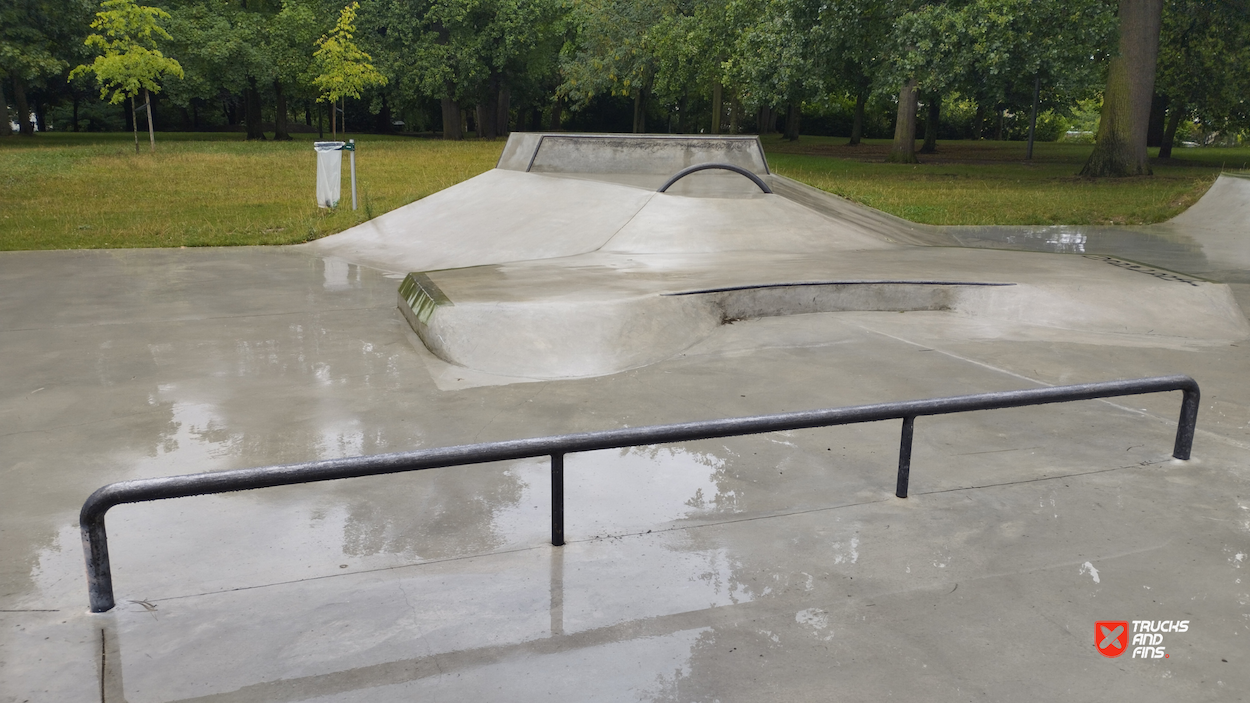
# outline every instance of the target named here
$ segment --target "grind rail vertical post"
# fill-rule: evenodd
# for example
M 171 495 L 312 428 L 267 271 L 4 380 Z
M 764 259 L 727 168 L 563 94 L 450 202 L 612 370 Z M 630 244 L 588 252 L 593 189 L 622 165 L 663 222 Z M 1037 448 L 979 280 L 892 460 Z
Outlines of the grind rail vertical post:
M 914 416 L 908 416 L 903 418 L 901 433 L 896 490 L 896 498 L 906 498 L 908 494 L 908 488 L 914 426 Z
M 560 453 L 551 454 L 551 541 L 553 546 L 564 546 L 564 483 L 563 479 L 564 459 L 564 454 Z
M 1192 387 L 1183 388 L 1183 396 L 1173 453 L 1174 458 L 1182 460 L 1190 460 L 1193 440 L 1196 429 L 1196 421 L 1200 404 L 1200 391 L 1195 383 Z
M 355 139 L 349 139 L 350 148 L 349 155 L 352 196 L 352 207 L 353 211 L 357 210 L 357 195 L 356 174 L 355 151 Z

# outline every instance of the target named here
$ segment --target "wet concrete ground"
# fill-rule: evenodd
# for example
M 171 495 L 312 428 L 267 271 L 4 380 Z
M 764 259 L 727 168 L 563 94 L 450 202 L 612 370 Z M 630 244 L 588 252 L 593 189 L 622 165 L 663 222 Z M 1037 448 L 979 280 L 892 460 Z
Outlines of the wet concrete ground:
M 637 370 L 590 379 L 475 386 L 429 356 L 395 308 L 396 279 L 297 248 L 0 253 L 0 683 L 0 701 L 62 701 L 721 700 L 1241 700 L 1248 690 L 1250 507 L 1250 360 L 1245 343 L 1180 348 L 976 337 L 939 312 L 802 314 L 730 324 L 676 358 Z M 1205 391 L 1192 462 L 1170 460 L 1179 393 L 918 420 L 910 499 L 892 497 L 899 426 L 894 422 L 570 456 L 567 468 L 567 547 L 549 546 L 547 473 L 541 461 L 459 468 L 118 507 L 108 520 L 118 609 L 88 615 L 76 512 L 92 489 L 120 480 L 548 434 L 1170 373 L 1194 375 Z M 1187 633 L 1165 635 L 1167 659 L 1103 658 L 1093 645 L 1098 620 L 1190 620 Z

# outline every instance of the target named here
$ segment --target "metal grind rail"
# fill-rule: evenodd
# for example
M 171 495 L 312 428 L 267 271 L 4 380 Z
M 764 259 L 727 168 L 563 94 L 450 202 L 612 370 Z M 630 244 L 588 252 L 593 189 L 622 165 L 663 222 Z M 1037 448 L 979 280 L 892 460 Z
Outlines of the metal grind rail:
M 739 166 L 726 163 L 711 162 L 693 165 L 685 168 L 674 175 L 658 189 L 656 193 L 664 193 L 675 183 L 688 175 L 705 170 L 725 170 L 739 174 L 749 179 L 766 194 L 773 194 L 771 188 L 760 178 L 754 173 L 749 170 Z
M 1200 398 L 1199 385 L 1187 375 L 1168 376 L 960 396 L 612 430 L 495 442 L 259 468 L 123 481 L 101 487 L 85 501 L 79 517 L 85 553 L 91 612 L 105 612 L 115 607 L 104 517 L 109 508 L 122 504 L 411 471 L 549 456 L 551 460 L 552 502 L 552 545 L 564 545 L 564 454 L 898 419 L 903 420 L 895 495 L 907 498 L 915 417 L 1086 400 L 1180 390 L 1184 392 L 1172 456 L 1185 461 L 1190 457 Z

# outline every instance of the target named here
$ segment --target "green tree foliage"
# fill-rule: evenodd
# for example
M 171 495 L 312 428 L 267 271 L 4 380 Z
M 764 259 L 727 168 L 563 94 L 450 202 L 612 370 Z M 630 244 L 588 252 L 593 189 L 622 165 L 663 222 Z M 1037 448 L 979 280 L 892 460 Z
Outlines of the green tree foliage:
M 101 33 L 88 35 L 85 45 L 101 52 L 92 63 L 76 67 L 70 74 L 70 78 L 83 74 L 93 74 L 101 88 L 101 96 L 113 104 L 123 103 L 128 97 L 132 102 L 141 90 L 147 98 L 148 129 L 153 152 L 155 144 L 150 95 L 161 90 L 160 79 L 166 75 L 183 76 L 183 69 L 177 60 L 164 56 L 157 46 L 157 38 L 172 39 L 171 35 L 159 24 L 158 20 L 170 18 L 170 14 L 158 8 L 138 5 L 134 0 L 105 0 L 90 27 Z M 136 151 L 138 150 L 136 120 Z
M 820 4 L 811 0 L 767 0 L 761 4 L 745 0 L 738 0 L 730 11 L 740 29 L 733 44 L 733 52 L 728 62 L 727 73 L 740 88 L 744 104 L 750 107 L 787 107 L 787 137 L 797 139 L 799 109 L 802 102 L 824 90 L 826 54 L 821 49 L 815 29 L 818 25 Z
M 31 89 L 58 84 L 63 86 L 66 69 L 86 56 L 82 41 L 93 8 L 89 0 L 0 0 L 0 86 L 10 84 L 12 92 L 0 90 L 0 104 L 7 96 L 15 99 L 20 133 L 32 136 L 35 128 L 29 120 L 31 109 L 26 96 Z M 6 103 L 1 127 L 0 135 L 10 130 Z
M 1182 119 L 1197 118 L 1208 132 L 1250 129 L 1250 4 L 1244 0 L 1167 0 L 1163 11 L 1156 93 L 1167 97 L 1169 113 L 1160 157 L 1169 157 L 1177 130 Z
M 634 97 L 633 132 L 645 131 L 645 110 L 653 90 L 660 59 L 658 29 L 671 6 L 663 0 L 579 0 L 574 3 L 570 19 L 576 33 L 576 42 L 566 45 L 561 66 L 565 80 L 558 90 L 576 107 L 584 106 L 597 96 L 604 94 Z
M 940 106 L 955 107 L 977 134 L 996 117 L 994 132 L 1004 135 L 1013 115 L 1029 115 L 1037 84 L 1039 112 L 1067 113 L 1079 100 L 1100 98 L 1111 56 L 1119 54 L 1116 5 L 1135 6 L 1149 0 L 582 0 L 363 0 L 344 11 L 340 0 L 160 0 L 159 23 L 174 39 L 154 33 L 143 49 L 177 61 L 185 78 L 162 86 L 158 118 L 180 109 L 185 125 L 245 123 L 249 138 L 263 139 L 271 122 L 275 139 L 286 138 L 288 118 L 301 106 L 311 120 L 314 102 L 359 98 L 348 107 L 354 121 L 366 111 L 376 113 L 378 129 L 388 127 L 392 108 L 415 126 L 438 127 L 440 107 L 445 137 L 457 138 L 463 124 L 474 124 L 480 137 L 505 134 L 513 120 L 534 130 L 544 115 L 556 126 L 567 109 L 581 126 L 714 132 L 772 128 L 783 111 L 788 135 L 798 137 L 800 108 L 853 112 L 851 143 L 863 135 L 866 109 L 879 116 L 896 106 L 907 116 L 922 102 L 927 146 L 936 131 Z M 1157 91 L 1171 103 L 1168 127 L 1192 118 L 1226 135 L 1250 128 L 1246 102 L 1248 0 L 1151 0 L 1165 3 Z M 89 60 L 83 41 L 95 0 L 0 0 L 0 97 L 16 101 L 24 132 L 34 133 L 26 116 L 67 98 L 92 101 L 83 87 L 64 84 L 67 68 Z M 915 119 L 904 118 L 899 151 L 910 159 Z
M 372 57 L 360 49 L 354 41 L 356 12 L 359 8 L 359 2 L 353 2 L 342 10 L 333 29 L 317 41 L 317 50 L 312 54 L 319 74 L 311 80 L 320 92 L 319 100 L 333 104 L 350 97 L 360 99 L 363 90 L 369 87 L 386 85 L 387 79 L 372 64 Z
M 1041 86 L 1038 109 L 1065 109 L 1097 88 L 1108 56 L 1107 45 L 1115 35 L 1115 17 L 1104 0 L 971 0 L 962 4 L 924 4 L 903 13 L 895 20 L 883 69 L 877 75 L 878 88 L 883 90 L 912 81 L 932 101 L 941 101 L 941 95 L 955 92 L 976 102 L 979 116 L 991 111 L 998 116 L 1008 109 L 1027 112 L 1032 106 L 1034 86 Z M 906 154 L 906 144 L 895 144 L 895 151 Z
M 478 134 L 489 138 L 506 131 L 513 88 L 533 90 L 537 85 L 552 86 L 555 58 L 563 30 L 560 20 L 562 6 L 559 0 L 429 0 L 414 3 L 401 0 L 379 0 L 368 8 L 371 16 L 367 18 L 380 51 L 382 70 L 393 79 L 397 99 L 412 103 L 426 97 L 441 101 L 445 138 L 460 138 L 461 106 L 476 105 Z
M 829 4 L 821 8 L 817 32 L 813 39 L 824 58 L 826 88 L 847 93 L 854 101 L 854 113 L 849 145 L 858 145 L 863 134 L 864 114 L 867 102 L 887 60 L 885 48 L 892 34 L 897 15 L 902 8 L 896 3 L 873 0 L 845 0 Z

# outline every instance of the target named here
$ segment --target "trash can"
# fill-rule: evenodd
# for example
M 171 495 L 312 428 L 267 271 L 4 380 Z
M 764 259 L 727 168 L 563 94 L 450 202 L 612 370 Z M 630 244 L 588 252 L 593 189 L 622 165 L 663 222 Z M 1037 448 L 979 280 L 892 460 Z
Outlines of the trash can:
M 342 153 L 345 143 L 341 141 L 318 141 L 313 143 L 317 156 L 317 172 L 316 195 L 318 206 L 322 208 L 333 208 L 337 206 L 341 196 L 342 160 Z

